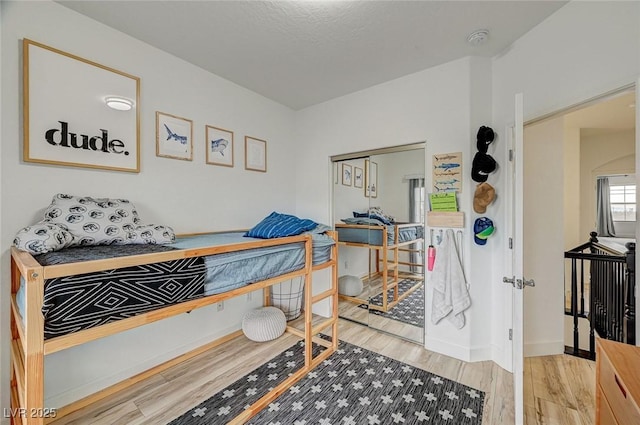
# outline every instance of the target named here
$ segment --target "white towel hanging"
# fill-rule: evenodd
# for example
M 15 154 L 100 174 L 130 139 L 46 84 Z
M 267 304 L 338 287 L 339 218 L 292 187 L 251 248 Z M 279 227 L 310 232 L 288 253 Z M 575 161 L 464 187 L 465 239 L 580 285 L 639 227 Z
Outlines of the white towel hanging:
M 461 329 L 465 324 L 465 320 L 464 311 L 471 305 L 471 301 L 468 290 L 461 262 L 457 252 L 453 230 L 447 229 L 439 249 L 431 279 L 433 283 L 432 312 L 431 321 L 436 324 L 446 317 L 456 328 Z
M 460 261 L 461 264 L 464 265 L 463 250 L 463 244 L 462 246 L 463 238 L 463 233 L 461 230 L 457 230 L 456 233 L 456 246 L 458 254 Z

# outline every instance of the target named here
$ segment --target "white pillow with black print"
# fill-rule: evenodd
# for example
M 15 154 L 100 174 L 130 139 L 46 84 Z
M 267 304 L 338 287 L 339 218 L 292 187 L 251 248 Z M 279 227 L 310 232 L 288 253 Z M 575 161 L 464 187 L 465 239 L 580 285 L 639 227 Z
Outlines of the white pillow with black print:
M 173 230 L 171 227 L 160 225 L 149 224 L 149 225 L 138 226 L 133 232 L 129 232 L 127 236 L 127 241 L 124 243 L 133 244 L 157 244 L 170 243 L 175 241 L 175 235 Z
M 14 239 L 14 245 L 19 249 L 35 255 L 59 250 L 72 245 L 74 240 L 73 235 L 59 225 L 43 221 L 31 226 L 25 227 L 18 232 Z
M 75 237 L 73 245 L 94 245 L 126 243 L 127 235 L 134 230 L 141 223 L 134 205 L 127 200 L 119 199 L 98 198 L 73 196 L 64 194 L 56 194 L 53 199 L 51 205 L 45 210 L 44 217 L 45 221 L 56 224 L 64 228 Z
M 56 194 L 53 199 L 51 204 L 45 211 L 45 221 L 57 224 L 67 230 L 74 238 L 73 245 L 140 244 L 159 244 L 170 243 L 175 240 L 175 235 L 171 227 L 158 225 L 142 225 L 135 206 L 129 200 L 103 198 L 81 197 L 62 194 Z

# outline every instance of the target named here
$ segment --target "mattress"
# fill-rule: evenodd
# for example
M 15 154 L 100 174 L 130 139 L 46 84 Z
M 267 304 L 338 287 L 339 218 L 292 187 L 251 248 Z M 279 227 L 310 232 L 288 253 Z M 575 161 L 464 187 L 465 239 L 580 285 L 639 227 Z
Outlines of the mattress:
M 303 242 L 294 244 L 280 245 L 220 254 L 204 257 L 206 272 L 204 291 L 206 296 L 229 291 L 256 282 L 304 268 L 305 255 Z M 262 240 L 253 238 L 244 237 L 242 232 L 228 232 L 230 233 L 208 234 L 185 238 L 179 238 L 171 246 L 182 249 L 242 243 Z M 330 259 L 331 249 L 334 243 L 333 239 L 323 234 L 312 234 L 312 257 L 313 265 L 324 263 Z
M 372 226 L 354 227 L 345 227 L 335 226 L 338 233 L 338 240 L 342 242 L 358 243 L 370 245 L 383 246 L 384 231 L 382 226 L 377 226 L 377 229 Z M 398 226 L 398 243 L 402 243 L 414 241 L 422 239 L 424 231 L 422 223 L 413 225 L 406 225 Z M 384 226 L 387 230 L 387 245 L 395 245 L 395 225 Z
M 45 321 L 45 339 L 63 335 L 101 325 L 170 305 L 209 295 L 214 295 L 277 276 L 302 269 L 305 262 L 304 243 L 294 243 L 170 261 L 45 280 L 44 302 L 42 310 Z M 67 249 L 33 257 L 42 265 L 60 264 L 183 249 L 261 241 L 261 239 L 243 237 L 243 231 L 178 238 L 175 243 L 168 245 L 136 245 L 81 247 Z M 333 240 L 324 234 L 312 234 L 314 264 L 324 263 L 330 259 Z M 24 317 L 24 290 L 23 281 L 15 298 L 22 316 Z

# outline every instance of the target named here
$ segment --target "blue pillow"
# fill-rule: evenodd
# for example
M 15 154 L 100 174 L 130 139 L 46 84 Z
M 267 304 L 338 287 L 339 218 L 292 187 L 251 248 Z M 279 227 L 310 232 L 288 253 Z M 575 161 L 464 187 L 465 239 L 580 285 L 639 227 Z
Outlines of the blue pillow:
M 290 236 L 294 236 L 317 227 L 317 223 L 308 219 L 301 219 L 295 216 L 278 213 L 274 211 L 251 229 L 243 236 L 265 239 Z

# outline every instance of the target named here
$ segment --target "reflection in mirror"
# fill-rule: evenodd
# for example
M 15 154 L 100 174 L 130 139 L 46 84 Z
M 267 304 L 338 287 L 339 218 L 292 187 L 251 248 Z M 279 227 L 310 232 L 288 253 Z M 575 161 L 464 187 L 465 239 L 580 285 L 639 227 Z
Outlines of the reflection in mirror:
M 370 274 L 369 326 L 418 342 L 423 342 L 424 330 L 424 212 L 425 197 L 424 188 L 425 159 L 424 149 L 419 150 L 387 153 L 371 156 L 369 163 L 376 171 L 370 175 L 377 177 L 377 186 L 369 198 L 369 208 L 370 216 L 379 215 L 384 225 L 369 230 L 373 258 Z
M 364 172 L 365 158 L 333 162 L 335 176 L 333 198 L 335 225 L 342 240 L 339 249 L 339 315 L 344 318 L 364 324 L 368 324 L 368 302 L 370 295 L 370 291 L 368 275 L 369 271 L 369 257 L 367 248 L 368 242 L 368 234 L 358 229 L 359 223 L 364 223 L 367 218 L 355 218 L 353 212 L 368 210 L 368 199 L 364 195 Z
M 355 154 L 348 159 L 333 161 L 333 215 L 340 245 L 339 252 L 339 316 L 421 343 L 424 341 L 424 223 L 425 209 L 424 178 L 425 156 L 424 143 L 410 150 L 389 148 L 382 153 L 359 157 Z

